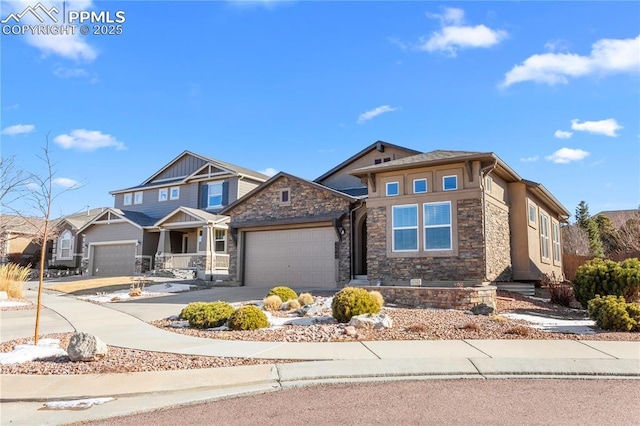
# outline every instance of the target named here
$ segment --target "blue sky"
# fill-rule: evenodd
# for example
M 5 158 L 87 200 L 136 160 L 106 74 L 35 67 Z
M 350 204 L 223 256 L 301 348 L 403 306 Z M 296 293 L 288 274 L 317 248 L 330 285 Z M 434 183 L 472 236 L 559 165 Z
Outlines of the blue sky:
M 68 214 L 90 207 L 113 206 L 109 191 L 139 184 L 184 150 L 189 150 L 260 171 L 285 171 L 311 180 L 378 139 L 423 151 L 442 149 L 494 152 L 525 178 L 543 183 L 572 213 L 580 200 L 588 201 L 591 213 L 607 210 L 636 208 L 640 202 L 640 4 L 636 2 L 239 2 L 227 1 L 169 2 L 111 2 L 69 1 L 63 6 L 66 11 L 108 12 L 113 20 L 121 11 L 120 35 L 80 35 L 78 22 L 75 35 L 40 36 L 8 34 L 15 22 L 1 36 L 1 157 L 13 157 L 23 169 L 39 171 L 41 164 L 36 158 L 49 133 L 51 157 L 56 164 L 57 192 L 76 181 L 81 187 L 57 197 L 53 215 Z M 1 19 L 37 5 L 37 1 L 2 2 Z M 62 8 L 62 2 L 42 2 L 45 9 Z M 19 24 L 38 23 L 29 14 Z

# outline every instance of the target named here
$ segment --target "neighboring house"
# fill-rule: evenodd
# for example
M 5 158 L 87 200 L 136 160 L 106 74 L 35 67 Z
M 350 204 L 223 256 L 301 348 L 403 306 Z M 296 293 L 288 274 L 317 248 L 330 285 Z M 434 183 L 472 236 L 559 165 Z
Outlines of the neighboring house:
M 100 213 L 104 212 L 107 207 L 92 209 L 88 208 L 84 211 L 59 218 L 52 222 L 53 233 L 49 266 L 58 268 L 63 267 L 71 269 L 77 269 L 81 268 L 83 255 L 82 236 L 77 232 Z
M 40 260 L 39 256 L 42 246 L 40 241 L 44 227 L 44 220 L 35 218 L 12 215 L 0 214 L 0 263 L 4 263 L 11 262 L 23 265 L 32 264 L 34 267 Z
M 561 274 L 562 268 L 560 225 L 571 215 L 542 185 L 523 179 L 493 153 L 450 151 L 434 151 L 422 154 L 383 142 L 377 142 L 312 182 L 284 173 L 279 174 L 220 212 L 230 216 L 230 273 L 240 285 L 340 286 L 352 282 L 380 283 L 387 285 L 406 285 L 414 278 L 430 283 L 454 284 L 460 282 L 475 284 L 514 280 L 535 281 L 545 273 Z
M 110 192 L 115 198 L 113 208 L 107 209 L 77 230 L 83 249 L 83 270 L 91 276 L 131 275 L 152 269 L 161 270 L 186 269 L 196 271 L 199 277 L 207 279 L 228 269 L 227 241 L 227 227 L 228 217 L 219 215 L 219 211 L 268 179 L 268 177 L 260 173 L 188 151 L 184 151 L 140 185 Z

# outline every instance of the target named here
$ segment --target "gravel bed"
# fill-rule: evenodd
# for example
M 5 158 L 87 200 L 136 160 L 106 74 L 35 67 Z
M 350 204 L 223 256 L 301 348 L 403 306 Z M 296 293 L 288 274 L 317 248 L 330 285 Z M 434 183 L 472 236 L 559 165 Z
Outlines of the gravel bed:
M 640 333 L 611 332 L 596 330 L 595 334 L 583 335 L 546 332 L 529 327 L 525 321 L 505 318 L 500 314 L 509 313 L 529 314 L 564 319 L 586 319 L 586 311 L 571 309 L 551 304 L 543 300 L 532 299 L 515 293 L 498 292 L 497 314 L 489 316 L 475 315 L 461 311 L 430 309 L 412 309 L 388 306 L 381 310 L 393 319 L 393 328 L 381 330 L 358 330 L 356 335 L 345 334 L 345 325 L 333 323 L 318 324 L 306 326 L 294 325 L 251 331 L 221 331 L 174 328 L 175 322 L 167 319 L 151 322 L 156 326 L 172 332 L 213 339 L 294 342 L 332 342 L 380 340 L 439 340 L 462 339 L 555 339 L 640 341 Z M 184 355 L 134 350 L 110 346 L 108 356 L 104 359 L 92 362 L 72 362 L 65 356 L 13 365 L 0 365 L 0 374 L 92 374 L 211 368 L 300 361 L 212 357 Z M 14 345 L 27 343 L 32 340 L 27 338 L 0 344 L 0 352 L 12 352 Z M 71 333 L 49 335 L 40 337 L 61 339 L 61 348 L 66 348 Z M 284 312 L 275 312 L 274 316 L 289 316 Z M 329 311 L 323 313 L 329 316 Z

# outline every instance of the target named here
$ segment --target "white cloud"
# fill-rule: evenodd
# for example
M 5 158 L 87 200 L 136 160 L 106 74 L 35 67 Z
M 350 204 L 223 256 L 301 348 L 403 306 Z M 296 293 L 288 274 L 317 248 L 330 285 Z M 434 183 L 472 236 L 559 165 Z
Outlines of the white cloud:
M 79 186 L 79 182 L 69 178 L 54 178 L 52 182 L 54 185 L 68 189 L 70 189 Z
M 579 149 L 574 149 L 563 147 L 552 154 L 546 157 L 545 156 L 546 160 L 554 162 L 554 163 L 563 164 L 569 163 L 575 161 L 579 161 L 585 158 L 589 155 L 589 152 Z
M 572 137 L 573 133 L 568 131 L 558 130 L 556 130 L 554 134 L 555 137 L 561 139 L 568 139 Z
M 272 167 L 267 167 L 266 169 L 260 170 L 258 171 L 261 173 L 270 177 L 278 174 L 278 171 Z
M 540 156 L 534 156 L 530 157 L 524 157 L 519 160 L 522 162 L 534 162 L 538 161 L 539 157 Z
M 90 61 L 96 59 L 98 53 L 94 47 L 90 46 L 87 42 L 87 38 L 81 35 L 77 30 L 75 34 L 41 35 L 33 35 L 28 33 L 23 36 L 26 43 L 39 49 L 44 56 L 53 55 L 60 56 L 68 59 Z M 20 1 L 2 2 L 10 5 L 3 9 L 3 16 L 7 16 L 10 12 L 17 13 L 21 13 L 25 8 L 34 6 L 36 2 L 29 0 L 18 0 Z M 80 0 L 82 1 L 67 1 L 66 10 L 86 10 L 94 6 L 91 1 Z M 51 10 L 52 7 L 56 7 L 59 12 L 56 16 L 60 17 L 63 9 L 61 1 L 39 1 L 47 10 Z M 20 21 L 21 24 L 42 24 L 31 14 L 27 14 Z M 52 22 L 47 19 L 45 22 Z
M 571 128 L 576 131 L 583 131 L 594 134 L 598 134 L 607 136 L 612 137 L 618 137 L 617 131 L 623 129 L 623 128 L 615 119 L 611 118 L 603 120 L 595 121 L 585 121 L 581 123 L 578 119 L 571 120 Z
M 9 126 L 3 129 L 0 133 L 4 135 L 14 136 L 14 135 L 31 133 L 35 130 L 35 126 L 31 124 L 18 124 L 16 125 Z
M 467 48 L 487 48 L 495 45 L 499 43 L 508 36 L 508 32 L 501 30 L 494 30 L 484 25 L 468 26 L 462 25 L 464 20 L 464 10 L 455 8 L 445 8 L 444 14 L 426 14 L 430 18 L 435 18 L 440 20 L 442 28 L 439 32 L 435 32 L 427 39 L 421 39 L 421 44 L 420 48 L 429 52 L 439 51 L 446 52 L 452 56 L 456 56 L 457 50 Z
M 99 131 L 93 131 L 82 129 L 75 129 L 70 132 L 70 135 L 65 134 L 59 135 L 54 138 L 54 142 L 65 149 L 76 149 L 82 151 L 94 151 L 101 148 L 113 147 L 118 150 L 126 149 L 126 146 L 111 135 L 105 134 Z
M 357 122 L 359 125 L 375 117 L 384 113 L 396 111 L 398 109 L 388 105 L 384 105 L 375 108 L 371 110 L 365 112 L 359 115 Z
M 53 71 L 54 75 L 60 78 L 74 78 L 87 77 L 90 75 L 84 69 L 80 68 L 69 68 L 58 66 Z
M 569 79 L 591 75 L 604 75 L 618 73 L 637 73 L 640 69 L 640 35 L 633 39 L 602 39 L 595 42 L 589 56 L 583 56 L 573 53 L 548 53 L 532 55 L 521 64 L 514 67 L 508 72 L 500 86 L 507 87 L 520 82 L 531 81 L 552 85 L 557 84 L 567 84 Z

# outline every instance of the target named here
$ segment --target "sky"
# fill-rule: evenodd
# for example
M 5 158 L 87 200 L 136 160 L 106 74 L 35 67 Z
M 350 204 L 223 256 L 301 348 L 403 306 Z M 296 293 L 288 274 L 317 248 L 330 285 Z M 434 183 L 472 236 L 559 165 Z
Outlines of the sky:
M 43 175 L 42 149 L 47 142 L 55 173 L 53 216 L 71 214 L 87 208 L 114 206 L 110 192 L 139 184 L 186 150 L 270 174 L 283 171 L 312 180 L 378 139 L 424 152 L 437 149 L 494 152 L 524 178 L 543 183 L 571 213 L 582 199 L 588 203 L 590 212 L 638 208 L 640 198 L 640 2 L 590 2 L 280 1 L 92 1 L 42 2 L 1 2 L 0 69 L 0 130 L 2 159 L 12 158 L 21 169 Z M 32 35 L 29 25 L 38 24 L 37 13 L 47 30 L 66 34 Z M 13 207 L 29 210 L 28 205 L 15 200 Z M 45 13 L 60 19 L 55 24 Z

